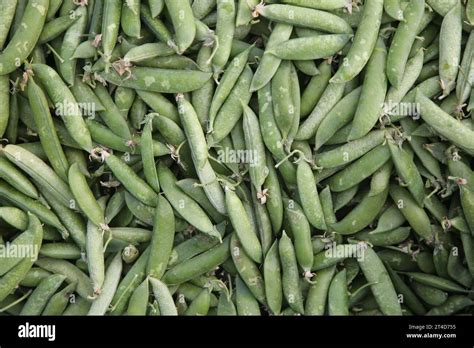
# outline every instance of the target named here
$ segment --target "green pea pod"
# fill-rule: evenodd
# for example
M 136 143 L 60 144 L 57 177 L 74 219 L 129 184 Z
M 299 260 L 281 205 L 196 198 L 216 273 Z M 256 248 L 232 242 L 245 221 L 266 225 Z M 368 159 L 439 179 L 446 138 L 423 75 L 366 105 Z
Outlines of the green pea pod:
M 244 282 L 237 275 L 236 280 L 236 303 L 237 311 L 238 315 L 245 316 L 257 316 L 261 315 L 259 305 L 255 297 Z
M 100 76 L 110 83 L 120 86 L 140 90 L 163 93 L 182 93 L 194 91 L 200 88 L 210 79 L 212 74 L 195 70 L 183 70 L 165 69 L 141 67 L 132 67 L 131 74 L 134 78 L 121 77 L 117 72 L 111 70 L 107 72 L 105 71 L 100 72 Z
M 339 101 L 343 96 L 345 83 L 330 83 L 325 90 L 318 102 L 316 106 L 311 113 L 307 118 L 300 126 L 295 138 L 297 140 L 307 140 L 314 136 L 317 130 L 323 119 L 327 116 L 330 111 Z
M 251 223 L 248 215 L 241 201 L 235 192 L 226 187 L 225 191 L 226 203 L 226 207 L 231 221 L 235 231 L 244 249 L 249 256 L 253 260 L 258 263 L 262 263 L 262 251 L 260 242 L 257 237 L 257 233 Z
M 447 96 L 456 88 L 456 79 L 458 74 L 461 57 L 462 20 L 461 11 L 462 6 L 458 1 L 455 6 L 445 15 L 440 30 L 439 70 L 441 85 L 443 92 L 443 96 Z
M 363 273 L 371 287 L 372 292 L 381 311 L 386 315 L 402 315 L 402 311 L 395 290 L 388 273 L 384 265 L 373 249 L 366 244 L 365 245 L 362 256 L 358 258 L 358 261 Z
M 264 145 L 260 131 L 258 118 L 255 114 L 247 105 L 243 105 L 244 116 L 243 119 L 243 126 L 245 137 L 246 151 L 251 151 L 253 160 L 249 166 L 249 170 L 252 183 L 257 192 L 257 197 L 261 195 L 262 187 L 268 174 L 268 169 L 266 165 L 266 158 Z
M 326 306 L 326 302 L 328 295 L 329 288 L 335 272 L 336 267 L 335 265 L 324 269 L 316 273 L 314 282 L 311 286 L 308 292 L 305 308 L 305 315 L 309 315 L 313 316 L 320 315 L 324 315 Z
M 279 242 L 279 254 L 282 266 L 282 285 L 285 298 L 292 309 L 298 313 L 303 314 L 304 312 L 303 299 L 300 286 L 299 285 L 299 275 L 296 257 L 294 248 L 290 238 L 289 238 L 283 230 L 282 236 Z
M 194 24 L 194 19 L 192 10 L 190 5 L 188 1 L 184 0 L 164 0 L 175 31 L 175 39 L 179 54 L 184 53 L 189 47 L 192 43 L 195 37 L 196 33 L 196 28 Z
M 413 196 L 416 202 L 422 207 L 423 207 L 425 197 L 424 190 L 424 185 L 421 176 L 418 171 L 415 164 L 410 157 L 410 156 L 404 149 L 389 141 L 388 145 L 392 156 L 392 160 L 395 166 L 396 171 L 406 186 Z
M 375 47 L 376 47 L 378 34 L 382 19 L 384 0 L 373 0 L 365 2 L 361 21 L 356 32 L 352 45 L 336 75 L 330 80 L 333 82 L 340 83 L 349 81 L 359 74 L 368 61 Z
M 69 206 L 73 198 L 72 194 L 69 188 L 53 169 L 32 153 L 16 145 L 7 145 L 2 149 L 9 160 L 32 177 L 35 182 L 53 195 L 64 205 Z
M 400 22 L 394 36 L 388 53 L 387 60 L 386 72 L 388 79 L 393 86 L 398 87 L 401 81 L 410 52 L 413 43 L 417 34 L 417 31 L 424 13 L 425 4 L 425 0 L 415 0 L 409 2 L 409 4 L 404 11 L 404 17 L 405 21 Z
M 436 104 L 431 101 L 419 90 L 416 95 L 416 102 L 419 106 L 422 119 L 429 125 L 439 134 L 463 149 L 470 154 L 474 154 L 474 143 L 470 140 L 474 139 L 474 132 L 459 121 L 443 111 Z
M 321 230 L 326 230 L 326 224 L 318 193 L 314 176 L 310 166 L 304 160 L 300 160 L 297 169 L 297 185 L 302 207 L 311 225 Z
M 8 160 L 4 158 L 0 158 L 0 178 L 8 182 L 13 187 L 29 197 L 36 199 L 39 197 L 36 187 L 32 184 L 28 178 Z
M 31 0 L 33 1 L 28 1 L 21 20 L 22 25 L 15 29 L 14 33 L 7 46 L 0 55 L 0 75 L 5 75 L 11 73 L 20 66 L 33 50 L 38 40 L 43 28 L 45 22 L 49 4 L 49 0 Z
M 71 137 L 79 144 L 81 148 L 89 152 L 92 148 L 92 142 L 89 131 L 83 119 L 78 105 L 74 97 L 55 70 L 48 66 L 43 64 L 32 64 L 32 68 L 37 78 L 48 94 L 56 108 L 56 113 L 60 115 Z
M 309 115 L 317 104 L 328 84 L 331 77 L 331 66 L 327 61 L 323 61 L 318 67 L 319 73 L 312 78 L 306 87 L 301 97 L 301 117 L 305 117 Z
M 329 315 L 333 316 L 342 315 L 349 315 L 349 306 L 348 304 L 349 300 L 347 286 L 347 273 L 346 268 L 336 274 L 332 280 L 328 292 L 328 311 Z
M 258 66 L 250 86 L 250 91 L 253 92 L 265 87 L 272 78 L 277 70 L 282 60 L 265 51 Z M 293 27 L 290 25 L 283 23 L 277 23 L 273 29 L 266 46 L 266 50 L 268 50 L 279 45 L 290 38 Z
M 136 288 L 145 280 L 146 276 L 146 266 L 148 261 L 149 253 L 149 248 L 147 248 L 140 256 L 129 270 L 124 277 L 120 282 L 114 295 L 110 305 L 110 315 L 119 315 L 126 311 L 126 307 L 129 299 L 132 295 Z
M 155 217 L 153 235 L 150 250 L 150 254 L 147 266 L 147 274 L 152 277 L 160 279 L 165 272 L 171 253 L 173 245 L 172 246 L 175 232 L 175 221 L 172 208 L 166 199 L 160 196 L 158 200 Z
M 354 117 L 360 98 L 362 88 L 358 87 L 349 93 L 340 100 L 321 122 L 316 132 L 315 141 L 315 147 L 316 151 L 320 149 L 336 132 L 350 122 Z
M 294 60 L 299 59 L 304 62 L 310 60 L 320 59 L 332 56 L 339 52 L 347 44 L 351 37 L 349 34 L 334 34 L 330 35 L 321 35 L 310 37 L 298 38 L 292 39 L 282 43 L 279 45 L 268 50 L 268 54 L 272 54 L 281 59 L 288 60 Z M 345 81 L 333 81 L 337 83 L 341 83 Z
M 283 294 L 282 289 L 281 269 L 280 262 L 278 247 L 278 243 L 279 242 L 275 241 L 267 253 L 264 261 L 263 270 L 263 274 L 265 282 L 265 291 L 268 305 L 271 311 L 275 314 L 279 314 L 281 311 Z
M 145 316 L 147 310 L 149 298 L 149 279 L 145 279 L 135 290 L 130 298 L 127 310 L 127 315 L 137 315 Z
M 352 234 L 360 231 L 371 223 L 375 218 L 386 201 L 388 193 L 388 189 L 375 196 L 369 196 L 367 191 L 365 194 L 360 203 L 338 223 L 331 225 L 332 228 L 337 232 L 341 234 Z
M 291 5 L 275 4 L 267 5 L 256 9 L 257 13 L 266 18 L 278 22 L 282 22 L 297 26 L 301 26 L 307 28 L 325 31 L 330 33 L 341 34 L 352 34 L 352 29 L 348 23 L 341 18 L 330 13 L 314 9 L 310 9 Z M 288 13 L 292 14 L 289 17 Z
M 104 315 L 109 309 L 109 307 L 116 291 L 119 283 L 123 265 L 122 260 L 121 253 L 119 252 L 114 256 L 107 269 L 105 275 L 101 292 L 94 300 L 91 306 L 87 315 Z
M 454 314 L 460 311 L 465 308 L 473 305 L 473 300 L 466 296 L 456 295 L 451 295 L 445 303 L 428 311 L 427 315 L 445 316 Z
M 230 236 L 227 236 L 222 243 L 217 245 L 210 249 L 194 257 L 180 263 L 168 270 L 164 275 L 162 279 L 167 284 L 180 284 L 185 282 L 214 269 L 228 259 L 230 255 L 230 251 L 229 247 L 230 243 Z
M 18 315 L 36 315 L 36 316 L 40 315 L 47 304 L 50 298 L 62 284 L 66 277 L 60 274 L 53 274 L 42 280 L 29 297 L 27 301 L 23 306 L 21 311 Z
M 70 300 L 70 297 L 73 293 L 76 287 L 76 283 L 71 283 L 55 294 L 50 298 L 41 315 L 44 316 L 58 316 L 63 314 Z
M 97 202 L 91 190 L 90 189 L 85 177 L 80 171 L 76 162 L 69 168 L 69 187 L 70 187 L 75 199 L 79 206 L 81 210 L 85 213 L 89 220 L 93 222 L 97 226 L 102 226 L 105 222 L 103 211 Z

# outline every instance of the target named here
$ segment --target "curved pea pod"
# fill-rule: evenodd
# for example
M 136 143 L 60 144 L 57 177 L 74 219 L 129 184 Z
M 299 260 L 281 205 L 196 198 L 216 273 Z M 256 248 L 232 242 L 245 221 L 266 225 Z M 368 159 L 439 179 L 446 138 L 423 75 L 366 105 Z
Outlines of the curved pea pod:
M 336 132 L 351 121 L 355 114 L 360 97 L 362 88 L 358 87 L 349 93 L 340 100 L 322 121 L 317 129 L 315 139 L 315 151 L 319 150 Z
M 382 105 L 385 99 L 387 88 L 387 79 L 385 73 L 385 69 L 387 52 L 383 40 L 379 38 L 368 63 L 363 85 L 359 101 L 350 132 L 347 140 L 351 141 L 365 136 L 373 127 L 379 118 L 382 110 Z
M 73 85 L 75 80 L 76 68 L 77 62 L 75 58 L 73 58 L 74 53 L 81 41 L 81 36 L 85 33 L 88 19 L 87 12 L 87 8 L 84 6 L 78 6 L 71 16 L 76 16 L 79 18 L 65 31 L 60 50 L 61 57 L 64 61 L 59 64 L 59 70 L 63 78 L 69 85 Z
M 412 290 L 394 270 L 385 262 L 385 266 L 390 277 L 393 283 L 394 287 L 398 294 L 398 296 L 403 295 L 403 304 L 404 304 L 417 315 L 423 315 L 427 312 L 422 302 L 420 301 Z
M 243 105 L 247 105 L 249 103 L 251 96 L 249 89 L 253 74 L 251 68 L 247 65 L 224 103 L 217 113 L 213 126 L 213 132 L 208 135 L 208 142 L 211 147 L 220 142 L 230 133 L 243 114 Z
M 228 188 L 225 188 L 226 206 L 229 217 L 242 246 L 251 259 L 260 264 L 262 260 L 262 250 L 260 242 L 258 239 L 257 234 L 243 205 L 237 194 Z
M 332 168 L 349 163 L 359 158 L 372 149 L 383 143 L 385 136 L 385 130 L 373 130 L 365 136 L 359 139 L 355 140 L 331 150 L 316 155 L 315 165 L 324 168 Z
M 422 118 L 425 122 L 435 130 L 435 132 L 454 143 L 456 145 L 463 149 L 468 153 L 472 155 L 474 154 L 474 131 L 465 126 L 464 124 L 443 111 L 443 110 L 425 96 L 421 91 L 417 91 L 416 96 L 416 102 L 419 106 L 419 111 Z
M 66 282 L 71 283 L 77 283 L 76 291 L 79 295 L 85 299 L 87 299 L 92 296 L 93 292 L 89 277 L 78 268 L 68 261 L 43 257 L 36 260 L 36 265 L 42 268 L 55 274 L 61 274 L 66 276 Z
M 467 293 L 470 291 L 465 289 L 456 283 L 448 279 L 442 278 L 435 275 L 428 274 L 419 272 L 406 272 L 405 274 L 411 279 L 419 283 L 424 285 L 433 287 L 444 291 L 451 292 Z
M 331 110 L 341 99 L 343 96 L 345 83 L 330 83 L 327 87 L 323 93 L 316 106 L 311 113 L 307 118 L 300 126 L 298 131 L 295 137 L 296 140 L 307 140 L 314 136 L 318 128 L 322 121 L 328 114 Z
M 457 247 L 453 247 L 450 251 L 447 266 L 447 272 L 450 278 L 454 280 L 465 287 L 470 287 L 473 279 L 468 269 L 464 267 L 461 255 L 459 250 Z
M 165 273 L 162 279 L 166 284 L 180 284 L 185 282 L 214 269 L 220 265 L 230 257 L 230 236 L 227 236 L 222 243 L 215 246 L 210 249 L 171 268 Z
M 342 192 L 358 184 L 375 173 L 378 170 L 390 159 L 390 153 L 388 146 L 380 145 L 367 153 L 359 159 L 331 177 L 330 176 L 329 183 L 332 192 Z
M 331 77 L 331 65 L 327 61 L 323 61 L 318 67 L 319 73 L 312 78 L 306 87 L 301 97 L 301 117 L 305 117 L 309 115 L 312 111 L 318 102 L 327 86 Z
M 265 287 L 265 291 L 268 305 L 271 311 L 275 314 L 279 314 L 281 311 L 283 295 L 282 288 L 281 270 L 279 254 L 278 247 L 278 241 L 275 241 L 271 247 L 266 255 L 263 266 L 263 272 Z
M 328 292 L 328 314 L 332 316 L 343 315 L 349 315 L 349 299 L 347 285 L 347 270 L 343 269 L 334 276 L 331 282 Z
M 173 316 L 178 315 L 176 306 L 175 305 L 171 294 L 169 289 L 166 284 L 159 280 L 151 277 L 152 278 L 148 278 L 152 287 L 153 293 L 158 303 L 160 315 L 167 316 Z
M 111 61 L 112 52 L 116 45 L 118 34 L 120 27 L 120 22 L 122 5 L 122 1 L 114 0 L 104 1 L 104 6 L 102 18 L 102 23 L 101 32 L 102 36 L 101 43 L 103 49 L 105 61 L 108 63 Z
M 313 253 L 311 241 L 311 231 L 309 223 L 303 210 L 297 203 L 290 199 L 284 198 L 285 212 L 285 216 L 291 229 L 295 252 L 298 263 L 304 271 L 305 276 L 309 276 L 313 262 Z
M 253 160 L 249 166 L 249 170 L 252 183 L 257 192 L 257 196 L 261 195 L 262 187 L 268 174 L 268 169 L 266 165 L 266 161 L 265 148 L 259 126 L 259 121 L 256 115 L 247 105 L 243 105 L 243 128 L 245 137 L 246 151 L 251 151 Z
M 44 316 L 56 316 L 63 315 L 64 311 L 69 303 L 70 301 L 70 297 L 74 292 L 76 287 L 76 283 L 71 283 L 55 294 L 50 298 L 43 311 L 41 315 Z
M 183 315 L 190 316 L 204 316 L 208 314 L 210 307 L 210 299 L 211 301 L 210 293 L 211 289 L 205 288 L 200 291 L 200 293 L 192 301 Z
M 80 248 L 73 244 L 69 243 L 55 242 L 57 243 L 52 243 L 44 244 L 40 250 L 40 255 L 43 256 L 62 259 L 69 259 L 76 260 L 81 257 L 81 252 Z
M 217 12 L 216 35 L 218 43 L 212 62 L 214 73 L 218 74 L 222 71 L 230 56 L 232 41 L 235 30 L 235 24 L 236 10 L 234 1 L 222 0 L 217 0 Z
M 192 154 L 194 164 L 197 171 L 203 168 L 208 159 L 208 152 L 206 140 L 197 115 L 191 103 L 186 100 L 182 94 L 178 94 L 176 98 L 178 102 L 178 109 L 181 121 L 189 143 Z
M 14 31 L 14 33 L 7 46 L 0 55 L 0 75 L 5 75 L 11 73 L 20 66 L 33 50 L 39 38 L 45 23 L 48 8 L 49 4 L 49 0 L 31 0 L 33 1 L 28 1 L 21 20 L 21 24 Z
M 9 225 L 19 230 L 23 231 L 27 228 L 28 220 L 27 213 L 22 210 L 15 207 L 2 206 L 0 209 L 0 218 Z
M 160 93 L 141 90 L 137 90 L 136 92 L 141 99 L 155 112 L 159 114 L 159 118 L 158 115 L 152 119 L 154 127 L 157 127 L 157 120 L 161 117 L 165 117 L 178 124 L 180 123 L 179 114 L 176 106 Z
M 371 287 L 372 292 L 381 311 L 386 315 L 402 315 L 402 311 L 395 290 L 388 273 L 383 263 L 375 251 L 365 243 L 362 247 L 362 255 L 357 259 L 363 273 Z
M 175 45 L 172 39 L 172 35 L 170 31 L 160 19 L 153 16 L 151 12 L 149 7 L 142 3 L 141 2 L 140 11 L 140 15 L 143 22 L 148 28 L 159 40 L 164 42 L 171 46 Z
M 159 42 L 157 43 L 147 43 L 134 47 L 127 51 L 123 59 L 127 61 L 138 63 L 157 57 L 164 57 L 174 55 L 175 51 L 165 43 Z
M 161 161 L 158 166 L 158 175 L 161 187 L 166 197 L 175 210 L 180 213 L 181 216 L 192 225 L 204 233 L 221 240 L 221 237 L 219 233 L 215 228 L 207 215 L 198 204 L 183 192 L 179 188 L 176 184 L 176 179 L 170 169 L 165 166 Z
M 260 15 L 270 20 L 287 23 L 293 25 L 314 29 L 337 34 L 352 34 L 352 29 L 348 23 L 341 18 L 331 13 L 314 9 L 300 7 L 291 5 L 275 4 L 265 6 L 261 6 L 256 9 L 256 12 Z
M 316 273 L 314 283 L 311 285 L 307 295 L 307 298 L 305 306 L 305 315 L 312 316 L 321 315 L 325 314 L 326 305 L 328 294 L 329 288 L 334 275 L 336 269 L 335 265 L 326 268 L 321 270 Z
M 113 70 L 100 72 L 100 76 L 109 82 L 116 85 L 134 89 L 141 90 L 163 93 L 184 93 L 193 91 L 202 87 L 211 77 L 211 73 L 203 72 L 196 70 L 183 70 L 165 69 L 141 67 L 135 67 L 131 68 L 131 78 L 123 77 Z
M 97 202 L 91 190 L 90 189 L 85 177 L 80 171 L 76 162 L 70 167 L 68 176 L 69 180 L 69 187 L 70 187 L 76 202 L 77 202 L 81 210 L 85 213 L 89 220 L 93 222 L 97 226 L 102 226 L 105 222 L 104 214 L 101 208 Z
M 35 182 L 53 195 L 64 205 L 69 206 L 72 199 L 73 199 L 71 191 L 65 183 L 53 170 L 53 169 L 32 153 L 16 145 L 7 145 L 2 149 L 9 160 L 31 176 Z
M 154 156 L 152 149 L 153 149 L 152 128 L 151 121 L 144 126 L 144 128 L 141 137 L 141 142 L 140 146 L 141 150 L 141 154 L 143 165 L 145 177 L 149 185 L 158 193 L 160 189 L 159 183 Z
M 197 90 L 192 93 L 191 101 L 194 107 L 201 125 L 204 129 L 209 128 L 212 124 L 210 115 L 212 103 L 216 88 L 216 84 L 214 80 L 210 79 L 203 87 Z M 196 63 L 200 70 L 208 72 L 212 72 L 211 62 L 209 60 L 212 55 L 212 47 L 210 47 L 203 45 L 200 50 L 196 59 Z M 172 57 L 171 61 L 176 61 L 176 59 Z M 222 81 L 217 87 L 218 89 Z M 194 64 L 193 60 L 191 64 Z
M 347 43 L 351 39 L 351 34 L 334 34 L 332 35 L 320 35 L 312 37 L 297 38 L 281 43 L 277 46 L 267 50 L 269 54 L 272 54 L 281 59 L 288 60 L 312 60 L 330 57 L 339 52 Z
M 369 196 L 367 191 L 365 194 L 360 203 L 352 210 L 339 222 L 331 225 L 332 229 L 341 234 L 352 234 L 360 231 L 371 223 L 379 213 L 387 198 L 388 194 L 388 189 L 375 196 Z
M 196 0 L 198 1 L 193 1 L 192 8 L 194 16 L 198 19 L 202 19 L 212 12 L 216 5 L 216 0 Z
M 382 261 L 387 264 L 396 271 L 417 271 L 418 267 L 416 262 L 410 254 L 401 251 L 388 249 L 383 249 L 385 250 L 378 251 L 377 254 Z
M 302 160 L 300 160 L 297 169 L 297 185 L 302 207 L 311 225 L 321 230 L 326 230 L 326 224 L 314 177 L 312 170 L 309 164 Z
M 286 142 L 294 122 L 295 117 L 297 117 L 296 112 L 296 106 L 293 99 L 291 84 L 289 84 L 291 73 L 294 67 L 290 61 L 283 61 L 280 65 L 273 78 L 271 83 L 272 91 L 272 96 L 274 115 L 275 120 L 280 131 L 284 141 Z
M 372 233 L 372 231 L 364 231 L 357 233 L 354 237 L 359 240 L 365 241 L 369 243 L 374 246 L 383 246 L 396 245 L 406 240 L 410 234 L 411 227 L 399 227 L 392 230 L 382 232 Z
M 425 196 L 424 189 L 424 184 L 415 164 L 411 158 L 410 154 L 402 148 L 395 144 L 391 140 L 388 143 L 393 163 L 398 174 L 403 181 L 406 186 L 413 196 L 416 202 L 423 208 Z
M 373 51 L 376 46 L 378 34 L 382 19 L 384 0 L 370 0 L 365 2 L 362 17 L 356 32 L 352 45 L 341 66 L 331 81 L 340 83 L 349 81 L 358 75 L 367 63 Z
M 425 0 L 415 0 L 410 2 L 404 11 L 404 17 L 405 21 L 400 22 L 391 43 L 387 58 L 386 73 L 389 80 L 393 87 L 398 87 L 401 81 L 410 52 L 413 43 L 417 34 L 417 31 L 424 13 L 425 4 Z
M 194 24 L 194 18 L 191 6 L 188 1 L 184 0 L 179 0 L 175 1 L 171 0 L 164 0 L 175 31 L 175 41 L 178 49 L 178 53 L 181 54 L 185 52 L 189 47 L 192 43 L 195 37 L 196 33 L 196 28 Z
M 7 38 L 9 31 L 14 19 L 16 10 L 17 8 L 18 0 L 9 1 L 11 0 L 5 0 L 0 3 L 0 7 L 2 8 L 2 12 L 0 15 L 0 20 L 3 24 L 0 30 L 0 49 L 3 49 L 4 43 Z
M 80 109 L 71 91 L 69 90 L 55 70 L 48 66 L 43 64 L 32 64 L 32 68 L 37 78 L 48 94 L 56 108 L 56 113 L 60 115 L 71 137 L 79 144 L 81 148 L 89 152 L 92 148 L 92 140 L 88 129 L 83 118 L 82 117 Z
M 160 279 L 165 272 L 172 250 L 175 231 L 175 222 L 172 207 L 164 197 L 159 197 L 157 205 L 153 230 L 153 235 L 151 243 L 149 260 L 147 266 L 147 274 L 155 278 Z
M 399 21 L 400 21 L 404 20 L 404 16 L 403 11 L 402 4 L 401 0 L 385 0 L 383 3 L 385 12 L 391 17 Z
M 410 225 L 417 234 L 429 242 L 433 240 L 433 234 L 430 223 L 429 218 L 424 210 L 419 205 L 408 191 L 403 188 L 396 185 L 390 185 L 390 195 L 402 214 L 404 215 Z
M 132 168 L 125 163 L 118 157 L 110 153 L 103 152 L 106 164 L 110 168 L 114 175 L 124 186 L 129 192 L 142 202 L 152 206 L 156 206 L 157 195 L 149 185 L 134 172 Z
M 405 218 L 398 207 L 394 205 L 392 205 L 384 211 L 380 216 L 377 223 L 377 228 L 370 233 L 372 234 L 376 234 L 390 231 L 399 228 L 406 221 Z
M 266 205 L 271 222 L 274 234 L 278 234 L 281 228 L 283 220 L 283 212 L 282 193 L 280 185 L 277 174 L 273 166 L 274 164 L 271 158 L 271 156 L 267 156 L 267 167 L 269 170 L 268 175 L 263 185 L 264 191 L 266 194 Z
M 446 301 L 446 302 L 439 306 L 434 308 L 427 312 L 427 315 L 434 316 L 442 316 L 451 315 L 456 313 L 467 307 L 473 306 L 474 301 L 467 296 L 457 295 L 451 295 Z
M 378 170 L 373 174 L 370 184 L 370 189 L 369 196 L 377 195 L 388 187 L 390 182 L 390 178 L 393 167 L 393 161 L 389 160 Z
M 140 0 L 125 1 L 122 6 L 121 17 L 121 26 L 126 35 L 129 36 L 139 38 L 141 29 L 140 12 Z
M 264 87 L 271 80 L 278 68 L 282 60 L 265 51 L 261 59 L 251 83 L 250 90 L 252 92 L 256 91 Z M 284 23 L 277 23 L 273 29 L 266 46 L 267 51 L 268 50 L 279 45 L 290 38 L 293 28 L 292 26 Z
M 4 158 L 0 158 L 0 178 L 6 181 L 12 186 L 23 194 L 35 199 L 39 198 L 38 193 L 36 188 L 24 174 L 19 170 L 8 160 Z
M 443 96 L 447 96 L 455 89 L 461 56 L 462 21 L 461 12 L 461 5 L 458 1 L 455 6 L 447 13 L 443 20 L 440 30 L 439 72 L 441 84 L 443 91 Z
M 235 296 L 237 312 L 239 316 L 257 316 L 261 315 L 259 304 L 255 297 L 241 278 L 237 276 L 236 279 L 236 292 Z
M 301 289 L 299 283 L 299 278 L 297 262 L 294 248 L 290 238 L 283 232 L 278 245 L 279 254 L 282 266 L 282 281 L 283 293 L 290 307 L 298 313 L 303 314 L 304 312 L 303 299 Z
M 23 306 L 21 311 L 18 315 L 25 315 L 36 316 L 40 315 L 47 304 L 50 298 L 62 284 L 66 277 L 60 274 L 52 274 L 40 282 L 39 284 L 31 294 L 26 302 Z

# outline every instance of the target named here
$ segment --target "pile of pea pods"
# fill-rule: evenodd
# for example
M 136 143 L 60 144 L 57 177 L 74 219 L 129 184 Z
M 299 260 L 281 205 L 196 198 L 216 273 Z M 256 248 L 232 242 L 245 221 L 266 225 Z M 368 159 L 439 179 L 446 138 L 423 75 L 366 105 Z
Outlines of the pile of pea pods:
M 474 311 L 474 119 L 470 111 L 474 108 L 474 0 L 197 0 L 0 0 L 0 314 L 7 315 L 472 315 Z

